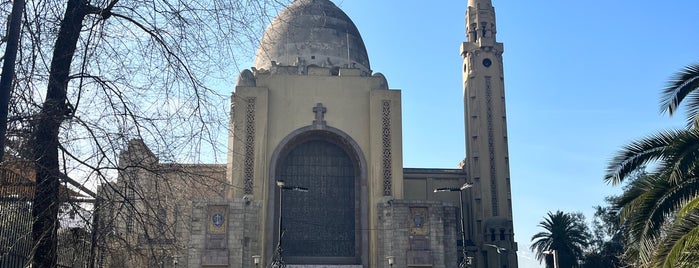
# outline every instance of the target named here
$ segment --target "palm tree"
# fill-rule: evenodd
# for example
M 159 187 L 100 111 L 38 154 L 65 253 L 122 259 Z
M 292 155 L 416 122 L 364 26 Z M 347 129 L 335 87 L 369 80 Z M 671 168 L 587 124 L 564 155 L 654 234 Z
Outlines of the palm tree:
M 696 127 L 699 119 L 699 91 L 696 90 L 699 89 L 699 63 L 695 63 L 695 64 L 687 66 L 682 70 L 674 75 L 669 82 L 668 86 L 663 91 L 661 99 L 661 113 L 667 113 L 672 116 L 677 110 L 683 101 L 687 99 L 688 103 L 685 104 L 687 111 L 687 125 L 691 127 Z
M 588 241 L 591 236 L 581 214 L 572 214 L 559 211 L 554 213 L 549 212 L 542 222 L 537 225 L 545 230 L 536 234 L 531 238 L 532 244 L 530 249 L 535 252 L 536 259 L 541 262 L 548 254 L 544 252 L 555 250 L 557 254 L 559 267 L 563 268 L 572 267 L 577 267 L 578 261 L 583 259 L 584 251 L 588 245 Z M 551 258 L 546 258 L 547 267 L 551 265 Z
M 699 236 L 685 236 L 679 235 L 696 233 L 698 227 L 692 219 L 699 215 L 699 178 L 697 174 L 699 166 L 699 128 L 685 129 L 660 132 L 625 146 L 610 163 L 605 179 L 608 183 L 617 184 L 628 180 L 628 186 L 620 198 L 616 200 L 614 205 L 620 210 L 620 217 L 627 225 L 626 233 L 628 240 L 627 257 L 639 266 L 660 267 L 697 267 L 695 266 L 679 266 L 679 261 L 687 262 L 688 253 L 694 250 L 689 250 L 699 245 Z M 648 164 L 654 167 L 649 171 L 645 170 Z
M 662 131 L 626 145 L 609 164 L 605 177 L 605 181 L 612 184 L 628 183 L 627 187 L 622 195 L 614 204 L 620 211 L 621 220 L 627 224 L 626 233 L 628 240 L 626 257 L 640 267 L 697 267 L 699 260 L 696 253 L 699 248 L 699 184 L 699 116 L 699 78 L 699 64 L 687 66 L 672 78 L 661 99 L 661 111 L 673 115 L 681 105 L 683 100 L 687 100 L 687 128 L 676 130 Z M 653 168 L 647 170 L 647 165 Z

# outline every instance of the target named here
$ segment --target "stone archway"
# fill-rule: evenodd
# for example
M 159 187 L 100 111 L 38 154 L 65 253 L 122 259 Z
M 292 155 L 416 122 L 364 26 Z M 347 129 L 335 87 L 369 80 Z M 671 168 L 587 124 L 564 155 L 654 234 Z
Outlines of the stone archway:
M 342 131 L 326 126 L 319 130 L 315 125 L 293 131 L 279 144 L 272 157 L 270 168 L 270 200 L 267 213 L 274 230 L 268 229 L 268 241 L 274 241 L 267 245 L 276 246 L 278 234 L 277 230 L 279 214 L 278 190 L 275 186 L 274 180 L 283 180 L 289 185 L 296 185 L 310 188 L 308 193 L 285 192 L 283 196 L 283 227 L 286 231 L 283 239 L 284 257 L 288 264 L 363 264 L 368 262 L 367 179 L 366 162 L 357 143 Z

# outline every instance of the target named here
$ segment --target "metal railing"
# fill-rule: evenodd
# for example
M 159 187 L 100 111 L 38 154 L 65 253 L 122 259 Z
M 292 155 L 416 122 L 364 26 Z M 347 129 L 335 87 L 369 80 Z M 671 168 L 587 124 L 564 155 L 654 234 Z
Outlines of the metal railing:
M 32 253 L 32 204 L 34 188 L 34 182 L 17 174 L 11 169 L 0 167 L 0 267 L 15 268 L 27 267 Z M 62 203 L 61 208 L 58 233 L 57 266 L 62 268 L 73 267 L 88 267 L 90 263 L 90 255 L 92 228 L 91 222 L 92 216 L 92 206 L 78 203 Z

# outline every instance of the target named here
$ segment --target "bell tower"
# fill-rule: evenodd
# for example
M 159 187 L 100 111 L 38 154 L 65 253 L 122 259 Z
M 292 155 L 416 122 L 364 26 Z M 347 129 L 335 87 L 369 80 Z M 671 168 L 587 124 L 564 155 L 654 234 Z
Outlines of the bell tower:
M 474 185 L 467 202 L 472 211 L 467 212 L 471 225 L 468 229 L 470 240 L 466 242 L 467 249 L 474 260 L 474 267 L 488 267 L 517 268 L 516 252 L 517 246 L 514 240 L 507 134 L 507 128 L 502 55 L 504 46 L 496 40 L 497 29 L 494 9 L 490 0 L 469 0 L 465 19 L 467 41 L 462 43 L 460 51 L 463 61 L 463 90 L 466 153 L 465 166 L 470 181 Z

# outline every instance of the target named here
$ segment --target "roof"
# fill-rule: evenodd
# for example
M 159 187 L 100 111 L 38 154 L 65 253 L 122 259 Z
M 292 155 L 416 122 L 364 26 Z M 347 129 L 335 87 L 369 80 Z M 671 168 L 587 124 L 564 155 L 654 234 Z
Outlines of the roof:
M 322 67 L 357 68 L 370 74 L 370 65 L 365 45 L 357 28 L 350 18 L 339 8 L 329 0 L 296 0 L 276 16 L 266 30 L 261 41 L 254 64 L 254 68 L 269 70 L 275 65 L 292 66 L 307 66 L 314 65 Z

